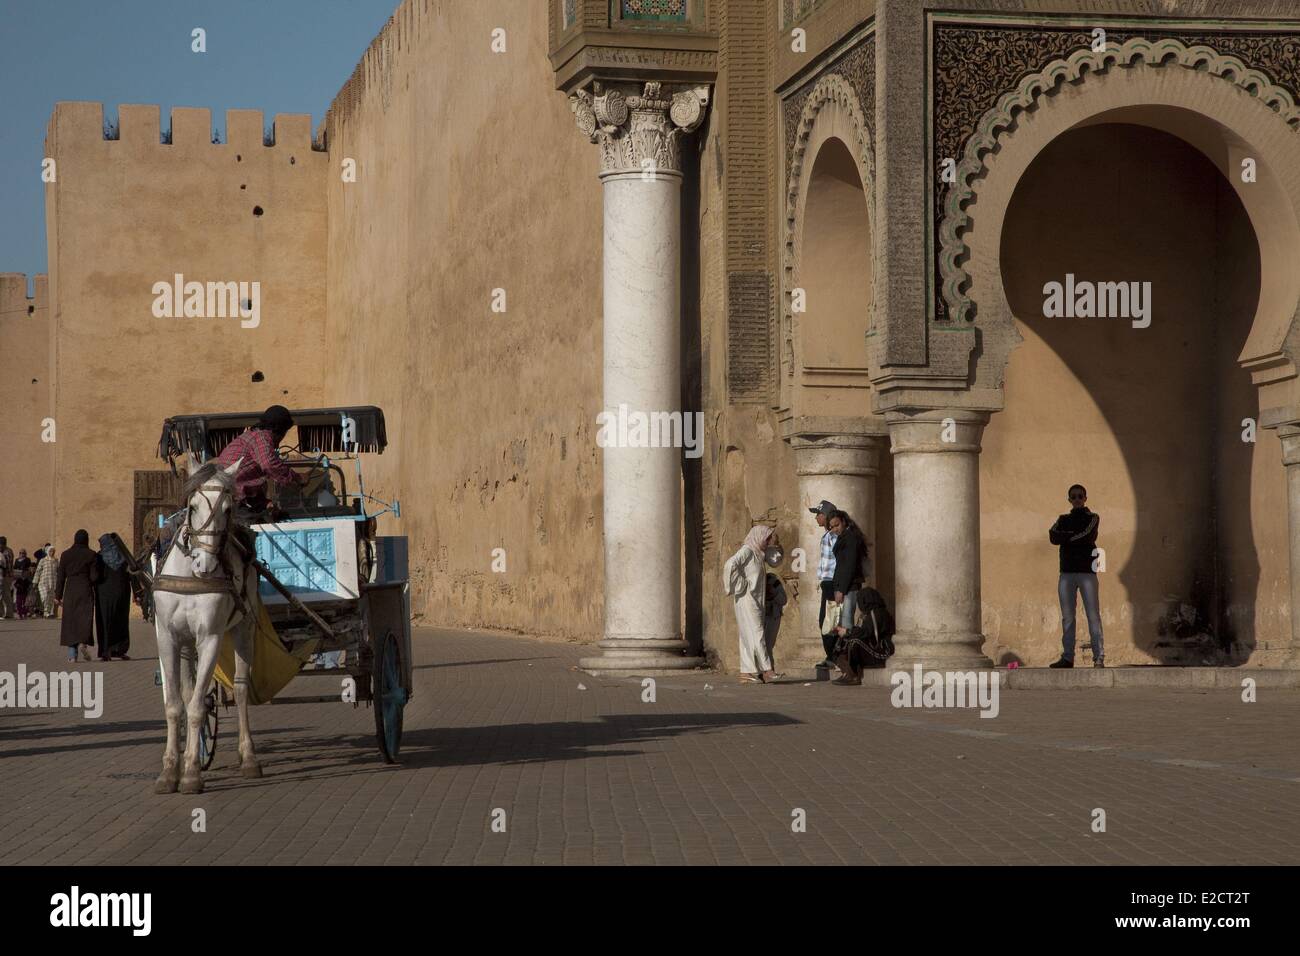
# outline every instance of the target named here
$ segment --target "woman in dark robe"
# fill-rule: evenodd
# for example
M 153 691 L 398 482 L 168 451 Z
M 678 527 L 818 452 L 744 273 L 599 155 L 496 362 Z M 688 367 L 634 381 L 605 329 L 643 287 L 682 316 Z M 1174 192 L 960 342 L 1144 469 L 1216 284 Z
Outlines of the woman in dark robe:
M 13 565 L 14 573 L 14 583 L 17 617 L 21 620 L 32 616 L 29 599 L 35 563 L 28 557 L 25 549 L 20 549 Z
M 90 661 L 89 647 L 94 644 L 95 597 L 94 586 L 98 579 L 98 556 L 89 546 L 88 532 L 83 529 L 76 532 L 73 546 L 60 554 L 55 594 L 57 602 L 62 605 L 64 611 L 61 626 L 60 644 L 68 648 L 70 661 L 77 660 L 77 647 L 81 646 L 84 659 Z
M 99 538 L 99 579 L 95 586 L 96 600 L 96 625 L 100 660 L 107 661 L 113 658 L 126 660 L 129 647 L 129 618 L 131 598 L 131 580 L 124 556 L 111 535 L 106 533 Z

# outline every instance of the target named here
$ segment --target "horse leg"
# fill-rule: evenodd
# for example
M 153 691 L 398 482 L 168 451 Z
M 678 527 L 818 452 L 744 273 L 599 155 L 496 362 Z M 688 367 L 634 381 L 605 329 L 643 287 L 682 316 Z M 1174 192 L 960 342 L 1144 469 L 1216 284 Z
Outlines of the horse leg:
M 155 793 L 162 794 L 175 793 L 178 787 L 180 774 L 178 746 L 181 716 L 185 705 L 179 678 L 180 658 L 178 643 L 168 630 L 161 626 L 156 626 L 159 659 L 163 677 L 167 734 L 162 771 L 155 783 Z
M 198 655 L 194 685 L 187 707 L 188 729 L 180 789 L 183 794 L 203 793 L 203 785 L 199 749 L 201 729 L 206 718 L 206 691 L 212 677 L 220 647 L 221 633 L 205 635 L 195 641 Z
M 234 683 L 239 722 L 239 748 L 242 775 L 247 778 L 261 778 L 262 770 L 255 753 L 248 713 L 248 689 L 253 653 L 255 629 L 258 620 L 250 615 L 235 629 L 234 648 L 236 663 Z

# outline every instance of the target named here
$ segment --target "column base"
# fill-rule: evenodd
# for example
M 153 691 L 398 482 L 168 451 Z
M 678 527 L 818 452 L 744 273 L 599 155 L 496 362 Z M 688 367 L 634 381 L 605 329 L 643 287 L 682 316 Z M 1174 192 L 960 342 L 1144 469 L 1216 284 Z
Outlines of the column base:
M 978 633 L 949 635 L 914 634 L 898 633 L 894 638 L 896 653 L 888 659 L 887 669 L 891 671 L 910 670 L 918 663 L 926 670 L 954 671 L 976 669 L 991 669 L 996 666 L 993 661 L 982 653 L 983 635 Z
M 680 639 L 635 638 L 607 638 L 596 644 L 601 650 L 600 656 L 580 659 L 578 666 L 594 676 L 653 676 L 706 667 L 704 657 L 686 655 L 688 644 Z

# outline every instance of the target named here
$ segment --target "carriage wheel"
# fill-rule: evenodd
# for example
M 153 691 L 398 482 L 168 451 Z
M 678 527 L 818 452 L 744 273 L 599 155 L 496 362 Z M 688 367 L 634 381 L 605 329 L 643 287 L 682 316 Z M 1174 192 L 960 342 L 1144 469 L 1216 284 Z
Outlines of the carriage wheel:
M 200 726 L 199 753 L 202 770 L 210 769 L 215 757 L 218 728 L 218 715 L 217 696 L 215 686 L 204 698 L 206 710 L 205 718 Z
M 386 763 L 396 763 L 400 749 L 403 721 L 403 710 L 407 701 L 407 693 L 401 682 L 402 664 L 397 640 L 392 631 L 388 631 L 381 640 L 376 641 L 372 676 L 373 698 L 372 706 L 375 714 L 376 735 L 381 753 Z

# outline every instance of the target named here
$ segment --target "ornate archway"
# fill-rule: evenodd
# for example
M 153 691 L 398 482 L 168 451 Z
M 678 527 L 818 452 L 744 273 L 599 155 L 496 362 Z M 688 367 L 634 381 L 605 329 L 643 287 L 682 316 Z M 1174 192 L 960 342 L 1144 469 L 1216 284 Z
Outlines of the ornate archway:
M 1292 265 L 1300 243 L 1300 180 L 1288 173 L 1300 163 L 1300 110 L 1289 93 L 1235 57 L 1221 55 L 1205 45 L 1186 46 L 1178 41 L 1133 39 L 1102 52 L 1080 51 L 1025 79 L 981 118 L 957 168 L 957 181 L 947 198 L 939 236 L 941 289 L 955 322 L 976 321 L 985 331 L 985 348 L 976 374 L 982 383 L 999 384 L 1011 349 L 1017 344 L 1010 308 L 1001 289 L 998 244 L 1012 194 L 1023 173 L 1042 150 L 1069 129 L 1101 122 L 1135 122 L 1181 137 L 1216 163 L 1234 186 L 1260 239 L 1264 293 L 1240 361 L 1255 374 L 1257 384 L 1295 379 L 1296 309 L 1300 302 L 1300 272 Z M 1254 181 L 1242 182 L 1242 161 L 1253 160 Z
M 1236 338 L 1233 355 L 1258 387 L 1261 426 L 1287 425 L 1300 419 L 1296 358 L 1300 273 L 1292 265 L 1300 251 L 1300 111 L 1290 93 L 1238 58 L 1170 39 L 1153 42 L 1138 38 L 1100 52 L 1079 51 L 1022 80 L 981 117 L 964 150 L 938 232 L 941 293 L 954 322 L 979 328 L 982 347 L 975 373 L 978 387 L 1003 386 L 1011 354 L 1023 341 L 1004 283 L 1004 233 L 1015 192 L 1034 163 L 1069 134 L 1109 124 L 1143 127 L 1177 138 L 1207 158 L 1240 202 L 1258 247 L 1259 292 L 1244 339 Z M 1288 666 L 1297 663 L 1300 629 L 1293 609 L 1289 638 L 1259 643 L 1250 663 Z M 1300 494 L 1300 483 L 1291 480 L 1290 608 L 1300 608 Z M 1106 243 L 1105 230 L 1092 230 L 1091 242 Z M 1272 488 L 1273 504 L 1280 505 L 1283 491 Z M 1128 435 L 1131 448 L 1142 445 L 1133 433 Z M 1251 522 L 1249 509 L 1237 524 Z M 1294 472 L 1293 455 L 1284 459 Z M 1022 245 L 1021 255 L 1034 255 Z
M 782 409 L 791 409 L 798 369 L 795 354 L 795 320 L 791 301 L 792 291 L 796 288 L 803 243 L 809 188 L 818 158 L 829 141 L 838 140 L 848 149 L 853 158 L 866 200 L 866 233 L 874 237 L 874 161 L 870 130 L 857 95 L 849 81 L 838 73 L 830 73 L 819 79 L 805 100 L 794 133 L 794 142 L 787 176 L 782 254 L 782 326 L 780 338 L 780 377 L 779 404 Z M 875 274 L 875 255 L 873 242 L 871 272 Z
M 872 547 L 874 583 L 893 598 L 892 473 L 884 446 L 885 423 L 871 414 L 869 357 L 865 335 L 874 322 L 874 163 L 870 127 L 852 82 L 838 71 L 820 77 L 805 98 L 792 133 L 793 142 L 787 174 L 782 256 L 782 297 L 778 400 L 784 437 L 794 449 L 802 501 L 799 543 L 810 559 L 801 579 L 799 663 L 810 668 L 826 656 L 817 627 L 821 591 L 816 573 L 822 532 L 805 509 L 826 498 L 855 518 Z M 806 313 L 796 313 L 791 296 L 797 287 L 806 293 Z

